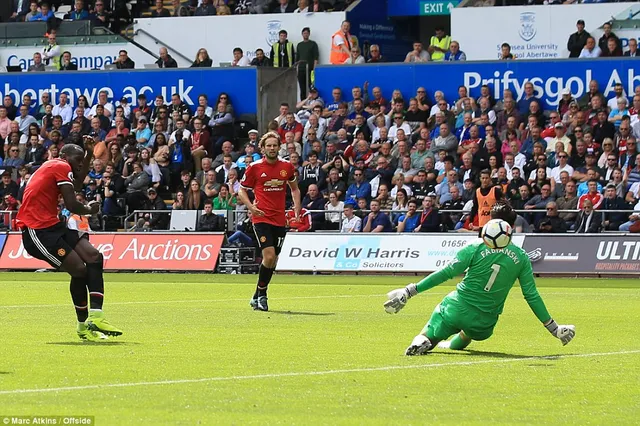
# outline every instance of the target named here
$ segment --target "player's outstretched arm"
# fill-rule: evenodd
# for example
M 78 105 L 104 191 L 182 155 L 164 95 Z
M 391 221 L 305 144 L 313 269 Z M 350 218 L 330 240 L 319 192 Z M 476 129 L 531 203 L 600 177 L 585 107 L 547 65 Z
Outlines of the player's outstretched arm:
M 521 259 L 524 263 L 519 279 L 520 285 L 525 299 L 534 313 L 552 335 L 557 338 L 565 345 L 569 343 L 575 336 L 575 326 L 571 325 L 558 325 L 551 317 L 540 295 L 537 290 L 531 264 L 528 258 Z
M 409 299 L 414 296 L 462 274 L 470 265 L 475 250 L 475 246 L 467 246 L 458 252 L 455 258 L 444 268 L 424 278 L 416 284 L 412 283 L 401 289 L 397 289 L 392 291 L 387 294 L 388 299 L 384 304 L 385 311 L 390 314 L 399 312 L 406 304 Z
M 59 187 L 64 200 L 65 206 L 70 212 L 81 215 L 89 215 L 97 213 L 99 209 L 99 203 L 96 203 L 89 207 L 77 201 L 73 185 L 66 184 Z

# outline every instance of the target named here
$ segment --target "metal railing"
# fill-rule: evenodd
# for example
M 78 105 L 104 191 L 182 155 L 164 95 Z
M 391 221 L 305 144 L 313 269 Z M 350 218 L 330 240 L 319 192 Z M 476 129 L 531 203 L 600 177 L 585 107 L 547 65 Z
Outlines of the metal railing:
M 173 210 L 168 209 L 166 210 L 136 210 L 125 217 L 125 227 L 129 231 L 135 230 L 136 217 L 140 215 L 149 214 L 171 214 Z M 338 230 L 341 230 L 343 219 L 345 218 L 343 210 L 308 210 L 309 214 L 320 213 L 325 214 L 325 222 L 333 215 L 339 215 L 338 222 L 339 226 Z M 227 222 L 235 225 L 228 228 L 236 229 L 238 224 L 237 218 L 241 215 L 246 217 L 247 210 L 234 210 L 227 210 Z M 623 213 L 629 215 L 634 214 L 640 214 L 639 210 L 595 210 L 596 213 L 602 213 L 605 221 L 608 214 Z M 453 214 L 463 216 L 471 213 L 466 210 L 438 210 L 438 216 Z M 519 214 L 546 214 L 546 209 L 530 209 L 528 210 L 514 210 Z M 398 210 L 382 209 L 379 211 L 389 215 L 398 216 L 407 212 L 407 210 Z M 558 210 L 558 214 L 570 213 L 579 214 L 580 210 L 577 209 L 573 210 Z M 371 213 L 371 210 L 363 210 L 357 209 L 355 212 L 367 214 Z M 126 225 L 130 222 L 134 222 L 133 228 Z M 423 209 L 419 209 L 415 212 L 420 214 Z

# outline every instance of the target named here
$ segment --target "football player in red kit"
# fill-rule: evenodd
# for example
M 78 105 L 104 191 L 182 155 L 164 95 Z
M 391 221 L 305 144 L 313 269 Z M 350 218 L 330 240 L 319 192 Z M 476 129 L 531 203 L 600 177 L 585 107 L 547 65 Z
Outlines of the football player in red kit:
M 300 193 L 293 164 L 279 158 L 280 138 L 276 132 L 267 132 L 259 142 L 259 147 L 264 151 L 264 157 L 250 165 L 243 176 L 238 196 L 243 203 L 252 213 L 252 220 L 257 240 L 262 252 L 262 262 L 260 266 L 257 287 L 250 303 L 254 310 L 268 311 L 267 296 L 267 288 L 276 266 L 279 253 L 280 253 L 286 232 L 285 204 L 286 196 L 286 184 L 290 187 L 293 200 L 293 209 L 297 218 L 300 213 Z M 255 195 L 255 200 L 252 204 L 246 192 L 251 189 Z
M 62 195 L 66 208 L 72 213 L 83 215 L 92 215 L 98 213 L 99 205 L 96 201 L 85 205 L 76 200 L 75 190 L 81 190 L 84 179 L 88 173 L 93 154 L 94 139 L 90 137 L 84 139 L 85 149 L 75 144 L 67 144 L 61 149 L 59 158 L 48 160 L 34 172 L 26 186 L 21 207 L 18 213 L 16 222 L 18 227 L 22 232 L 23 246 L 30 255 L 46 262 L 56 269 L 71 274 L 70 290 L 78 321 L 77 334 L 81 339 L 91 341 L 103 341 L 110 335 L 114 337 L 123 333 L 112 325 L 106 320 L 102 311 L 104 293 L 103 262 L 102 254 L 82 235 L 76 230 L 68 229 L 65 223 L 60 221 L 57 214 L 58 196 Z

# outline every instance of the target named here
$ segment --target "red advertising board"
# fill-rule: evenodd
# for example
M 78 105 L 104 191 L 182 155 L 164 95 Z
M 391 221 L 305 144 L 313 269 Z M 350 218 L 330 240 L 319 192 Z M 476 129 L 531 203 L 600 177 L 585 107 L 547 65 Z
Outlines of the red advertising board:
M 170 234 L 144 233 L 101 233 L 90 235 L 91 243 L 103 254 L 105 261 L 105 270 L 155 270 L 178 271 L 214 271 L 224 236 L 216 233 L 201 234 L 189 233 Z M 0 269 L 23 269 L 30 270 L 50 268 L 48 264 L 32 257 L 25 252 L 20 234 L 9 234 L 0 258 Z

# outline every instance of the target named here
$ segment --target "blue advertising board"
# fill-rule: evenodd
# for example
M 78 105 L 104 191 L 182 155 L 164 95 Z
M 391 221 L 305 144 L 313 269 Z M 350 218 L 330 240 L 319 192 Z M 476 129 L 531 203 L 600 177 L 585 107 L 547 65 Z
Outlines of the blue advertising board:
M 640 68 L 636 59 L 624 59 L 618 59 L 527 61 L 459 62 L 451 63 L 403 64 L 379 64 L 336 66 L 320 66 L 315 69 L 315 84 L 324 98 L 330 98 L 332 88 L 337 86 L 342 88 L 345 95 L 350 96 L 352 86 L 362 86 L 365 81 L 369 82 L 370 88 L 377 86 L 381 87 L 384 97 L 389 99 L 393 90 L 398 89 L 407 97 L 415 96 L 416 89 L 421 86 L 426 88 L 428 95 L 432 98 L 435 91 L 443 91 L 446 99 L 451 103 L 458 99 L 458 87 L 463 86 L 468 88 L 471 96 L 479 97 L 481 85 L 488 85 L 495 99 L 501 99 L 503 90 L 511 89 L 518 100 L 524 96 L 524 84 L 529 81 L 534 85 L 536 96 L 541 99 L 544 109 L 553 109 L 557 106 L 564 88 L 569 88 L 575 99 L 587 93 L 590 80 L 599 81 L 601 92 L 608 97 L 613 96 L 614 84 L 621 82 L 627 95 L 634 93 L 635 86 L 640 86 Z
M 86 96 L 91 105 L 96 104 L 100 90 L 107 90 L 110 100 L 120 100 L 123 96 L 128 98 L 131 104 L 135 105 L 139 94 L 145 94 L 149 103 L 153 102 L 155 96 L 162 95 L 166 100 L 170 100 L 172 94 L 177 93 L 183 101 L 195 109 L 198 103 L 198 95 L 205 94 L 209 97 L 209 105 L 214 104 L 218 95 L 223 91 L 228 94 L 233 105 L 235 114 L 257 114 L 257 72 L 255 68 L 203 69 L 196 69 L 111 71 L 88 71 L 49 73 L 3 73 L 0 79 L 0 97 L 11 96 L 19 104 L 24 94 L 31 94 L 33 99 L 40 99 L 40 95 L 47 90 L 52 96 L 52 101 L 56 104 L 59 94 L 66 93 L 69 97 L 71 104 L 75 106 L 77 98 L 81 95 Z

